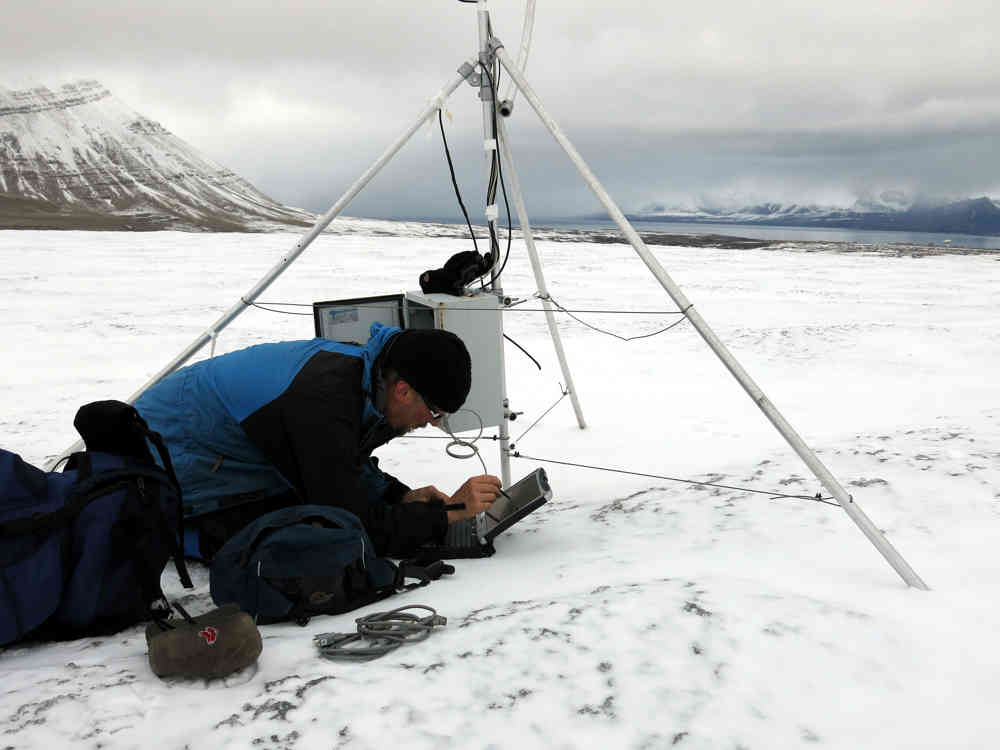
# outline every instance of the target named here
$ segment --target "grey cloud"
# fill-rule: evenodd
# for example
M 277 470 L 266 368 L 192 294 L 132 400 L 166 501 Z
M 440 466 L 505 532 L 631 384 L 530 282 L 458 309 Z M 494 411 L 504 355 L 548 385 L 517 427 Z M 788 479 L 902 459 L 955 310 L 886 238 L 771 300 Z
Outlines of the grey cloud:
M 995 193 L 1000 185 L 1000 156 L 991 145 L 1000 123 L 1000 53 L 991 33 L 1000 23 L 1000 6 L 981 0 L 929 3 L 895 0 L 753 4 L 735 0 L 685 6 L 636 0 L 606 3 L 539 0 L 528 77 L 540 96 L 623 206 L 629 209 L 651 201 L 739 191 L 788 200 L 850 196 L 877 186 L 951 195 Z M 322 210 L 393 140 L 475 49 L 475 5 L 446 0 L 193 2 L 38 0 L 9 11 L 0 38 L 0 86 L 29 78 L 54 85 L 71 78 L 98 77 L 126 102 L 248 178 L 278 199 Z M 349 210 L 370 215 L 457 216 L 438 136 L 422 133 Z M 593 212 L 599 208 L 521 100 L 510 123 L 529 207 L 543 215 Z M 474 196 L 482 193 L 481 124 L 474 90 L 462 85 L 447 106 L 456 116 L 449 128 L 463 185 Z M 515 54 L 524 3 L 494 0 L 490 5 L 496 31 Z

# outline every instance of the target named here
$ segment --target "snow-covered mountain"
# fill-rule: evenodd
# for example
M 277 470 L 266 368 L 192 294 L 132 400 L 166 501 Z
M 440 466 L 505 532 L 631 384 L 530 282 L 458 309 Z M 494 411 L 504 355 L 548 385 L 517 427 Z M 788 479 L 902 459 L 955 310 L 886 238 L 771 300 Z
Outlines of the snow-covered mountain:
M 81 80 L 53 90 L 43 86 L 21 90 L 0 89 L 0 227 L 109 228 L 210 230 L 263 230 L 279 225 L 310 225 L 314 217 L 309 212 L 281 205 L 230 170 L 210 160 L 156 122 L 129 108 L 96 80 Z
M 900 191 L 886 191 L 878 195 L 861 197 L 848 207 L 776 202 L 762 202 L 743 205 L 728 201 L 701 199 L 687 206 L 669 206 L 662 203 L 650 203 L 628 218 L 638 221 L 745 224 L 757 224 L 781 226 L 828 227 L 860 229 L 956 233 L 990 235 L 1000 234 L 1000 204 L 986 197 L 945 202 L 910 198 Z
M 901 190 L 885 190 L 878 193 L 866 192 L 859 196 L 851 207 L 852 211 L 863 213 L 874 213 L 907 211 L 915 205 L 929 202 L 924 200 L 916 199 Z

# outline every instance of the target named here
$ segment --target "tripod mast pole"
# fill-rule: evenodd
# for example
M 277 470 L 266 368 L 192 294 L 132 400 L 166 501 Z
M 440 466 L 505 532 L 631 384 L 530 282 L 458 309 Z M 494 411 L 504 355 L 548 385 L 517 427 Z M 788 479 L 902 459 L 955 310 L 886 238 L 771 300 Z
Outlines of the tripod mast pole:
M 499 124 L 500 145 L 510 184 L 510 190 L 519 219 L 520 228 L 534 274 L 537 287 L 545 313 L 546 321 L 563 376 L 580 429 L 585 429 L 586 425 L 576 388 L 571 374 L 553 311 L 540 259 L 538 255 L 514 162 L 505 120 L 501 117 Z
M 495 96 L 499 96 L 499 92 L 494 92 L 496 77 L 496 58 L 491 42 L 490 18 L 486 0 L 477 0 L 477 14 L 479 45 L 479 61 L 482 71 L 479 77 L 479 97 L 482 103 L 482 113 L 488 199 L 494 199 L 489 188 L 494 162 L 500 159 L 498 148 L 499 133 L 493 132 L 496 115 L 496 105 Z M 509 442 L 509 420 L 510 412 L 506 381 L 503 338 L 499 342 L 502 414 L 499 426 L 501 477 L 504 486 L 510 486 L 511 476 Z M 492 263 L 491 276 L 491 289 L 500 301 L 503 297 L 502 287 L 497 275 L 496 268 L 499 258 L 499 244 L 494 242 L 498 212 L 497 205 L 493 202 L 486 206 L 486 214 Z M 500 320 L 501 334 L 503 329 L 502 315 Z

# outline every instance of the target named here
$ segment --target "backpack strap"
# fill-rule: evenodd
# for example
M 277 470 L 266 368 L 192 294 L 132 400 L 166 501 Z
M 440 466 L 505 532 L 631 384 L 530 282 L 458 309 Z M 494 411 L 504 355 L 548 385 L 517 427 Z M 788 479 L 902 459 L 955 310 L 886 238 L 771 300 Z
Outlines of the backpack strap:
M 31 516 L 0 523 L 0 537 L 50 531 L 68 524 L 93 500 L 110 491 L 128 486 L 129 482 L 138 478 L 160 479 L 161 475 L 150 470 L 140 469 L 131 469 L 103 473 L 97 478 L 90 477 L 76 487 L 71 500 L 61 508 L 46 514 L 35 514 Z M 76 454 L 84 459 L 77 462 L 89 465 L 89 457 L 82 453 Z
M 165 471 L 178 496 L 177 534 L 173 538 L 172 556 L 178 576 L 186 589 L 193 587 L 183 556 L 183 494 L 168 451 L 161 435 L 149 428 L 148 424 L 134 406 L 120 401 L 108 400 L 86 404 L 79 409 L 74 420 L 74 425 L 90 451 L 98 451 L 135 459 L 142 463 L 153 464 L 153 458 L 146 441 L 155 445 Z M 66 467 L 77 469 L 79 479 L 86 480 L 91 474 L 89 457 L 86 452 L 74 454 Z
M 455 573 L 455 567 L 441 560 L 435 560 L 428 563 L 409 560 L 404 560 L 399 564 L 393 587 L 396 591 L 410 590 L 428 585 L 432 581 L 437 580 L 443 575 L 449 575 Z M 407 584 L 405 582 L 407 578 L 416 578 L 420 582 Z
M 177 535 L 174 539 L 173 559 L 176 571 L 183 587 L 189 589 L 194 587 L 184 561 L 183 542 L 184 527 L 183 510 L 183 495 L 180 484 L 175 472 L 169 452 L 161 435 L 150 429 L 144 420 L 137 414 L 138 420 L 147 438 L 155 447 L 163 464 L 164 469 L 168 476 L 178 495 Z
M 159 583 L 162 570 L 140 545 L 132 545 L 133 554 L 132 559 L 138 571 L 138 582 L 143 602 L 147 603 L 147 615 L 155 622 L 160 622 L 170 615 L 170 606 L 165 598 Z M 164 528 L 167 523 L 160 504 L 160 493 L 164 485 L 158 482 L 152 482 L 147 485 L 143 476 L 128 484 L 129 504 L 138 513 L 138 517 L 144 525 L 139 533 L 155 532 L 157 527 Z
M 90 479 L 93 474 L 93 463 L 90 454 L 84 451 L 71 454 L 67 459 L 64 471 L 76 470 L 77 474 L 77 481 L 82 482 Z
M 440 560 L 436 560 L 424 565 L 420 565 L 407 561 L 403 561 L 398 565 L 393 583 L 375 590 L 368 596 L 353 602 L 352 609 L 356 609 L 385 599 L 400 591 L 410 590 L 428 585 L 431 581 L 439 579 L 442 575 L 454 573 L 455 567 Z M 294 606 L 285 617 L 304 627 L 310 620 L 311 614 L 308 602 L 303 600 Z M 406 584 L 407 578 L 415 578 L 419 582 Z

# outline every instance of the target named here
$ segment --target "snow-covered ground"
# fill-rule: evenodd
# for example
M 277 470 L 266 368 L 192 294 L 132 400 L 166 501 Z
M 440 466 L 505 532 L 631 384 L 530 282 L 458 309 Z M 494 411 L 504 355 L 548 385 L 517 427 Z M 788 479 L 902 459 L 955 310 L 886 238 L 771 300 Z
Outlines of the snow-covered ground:
M 140 627 L 110 637 L 0 650 L 0 748 L 467 748 L 585 747 L 670 748 L 993 748 L 1000 737 L 1000 387 L 1000 255 L 915 257 L 780 250 L 727 250 L 658 246 L 653 250 L 741 363 L 934 591 L 908 589 L 839 507 L 545 463 L 556 498 L 500 539 L 495 558 L 458 562 L 454 577 L 350 615 L 262 628 L 265 646 L 258 665 L 224 681 L 160 681 L 149 671 Z M 128 396 L 247 291 L 296 240 L 287 234 L 232 235 L 0 232 L 0 358 L 0 444 L 39 464 L 72 443 L 75 408 L 93 399 Z M 821 488 L 686 322 L 660 336 L 625 343 L 590 331 L 561 314 L 560 328 L 589 427 L 579 430 L 567 398 L 516 446 L 526 455 L 780 492 L 813 494 Z M 401 291 L 466 244 L 452 237 L 324 235 L 260 300 L 298 303 Z M 551 294 L 569 309 L 664 311 L 674 307 L 630 248 L 621 245 L 540 242 Z M 312 634 L 351 628 L 356 614 L 411 603 L 429 603 L 448 618 L 448 626 L 425 641 L 364 665 L 317 659 Z M 560 396 L 558 364 L 536 301 L 505 317 L 506 332 L 543 363 L 541 372 L 513 346 L 506 347 L 511 405 L 525 414 L 511 427 L 515 438 Z M 451 493 L 480 463 L 449 459 L 440 440 L 400 440 L 380 453 L 385 466 L 413 486 L 433 483 Z M 312 336 L 312 318 L 252 309 L 220 336 L 218 352 L 261 341 Z M 579 313 L 588 322 L 628 336 L 652 332 L 676 317 Z M 163 586 L 194 612 L 210 608 L 206 569 L 195 569 L 196 592 L 181 589 L 168 565 Z M 517 243 L 502 281 L 509 295 L 530 295 L 535 287 L 523 248 Z M 483 457 L 494 474 L 500 470 L 495 443 L 483 441 Z M 514 459 L 516 477 L 539 463 Z

